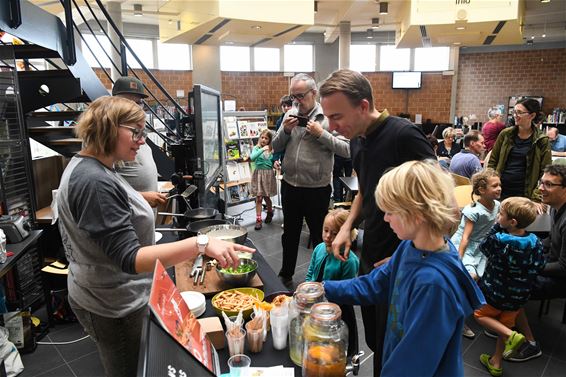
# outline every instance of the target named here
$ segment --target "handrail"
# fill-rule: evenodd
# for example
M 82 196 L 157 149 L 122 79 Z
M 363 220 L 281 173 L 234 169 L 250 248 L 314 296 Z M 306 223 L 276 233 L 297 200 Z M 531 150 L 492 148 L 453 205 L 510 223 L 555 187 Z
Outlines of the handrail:
M 143 70 L 153 82 L 165 95 L 173 104 L 182 115 L 188 116 L 187 112 L 179 105 L 161 84 L 154 76 L 145 66 L 138 57 L 128 43 L 112 19 L 102 3 L 101 0 L 95 0 L 100 9 L 104 15 L 109 24 L 120 39 L 123 44 L 127 48 Z M 85 0 L 83 0 L 87 3 L 89 3 Z

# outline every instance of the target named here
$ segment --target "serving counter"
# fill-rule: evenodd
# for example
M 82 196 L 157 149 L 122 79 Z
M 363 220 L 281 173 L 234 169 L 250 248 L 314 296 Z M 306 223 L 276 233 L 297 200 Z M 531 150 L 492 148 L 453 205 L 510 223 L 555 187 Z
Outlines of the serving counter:
M 250 353 L 246 347 L 245 354 L 251 358 L 251 367 L 267 367 L 281 365 L 288 367 L 293 367 L 295 370 L 295 376 L 301 376 L 301 368 L 296 366 L 290 359 L 288 348 L 280 351 L 273 348 L 271 333 L 269 331 L 261 353 Z M 258 268 L 257 272 L 263 282 L 263 290 L 266 296 L 276 292 L 288 291 L 262 255 L 260 250 L 256 248 L 252 241 L 248 239 L 244 245 L 256 249 L 253 258 L 258 264 Z M 227 344 L 224 349 L 217 350 L 222 373 L 228 373 L 229 371 L 227 363 L 229 356 Z M 206 310 L 200 318 L 212 317 L 217 315 L 212 306 L 210 297 L 206 299 Z M 160 241 L 159 244 L 177 240 L 172 233 L 167 232 Z M 175 268 L 172 267 L 167 270 L 174 282 L 175 280 Z

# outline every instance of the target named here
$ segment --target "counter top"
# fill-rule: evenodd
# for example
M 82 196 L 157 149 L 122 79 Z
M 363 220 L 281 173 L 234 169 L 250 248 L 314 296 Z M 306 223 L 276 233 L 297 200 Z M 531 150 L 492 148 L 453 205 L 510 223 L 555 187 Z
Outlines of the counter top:
M 32 230 L 28 236 L 22 241 L 18 243 L 11 244 L 7 244 L 6 248 L 8 252 L 12 252 L 15 254 L 12 256 L 7 258 L 6 262 L 0 265 L 0 277 L 4 276 L 26 252 L 26 251 L 31 244 L 39 238 L 42 233 L 42 230 Z

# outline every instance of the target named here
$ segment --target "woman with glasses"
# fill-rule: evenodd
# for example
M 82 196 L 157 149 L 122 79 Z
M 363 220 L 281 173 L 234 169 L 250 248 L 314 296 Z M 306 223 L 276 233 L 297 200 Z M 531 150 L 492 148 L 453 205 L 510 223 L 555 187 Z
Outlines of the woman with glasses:
M 461 151 L 461 146 L 455 142 L 456 134 L 455 130 L 451 127 L 447 127 L 449 128 L 444 129 L 442 133 L 443 141 L 439 143 L 436 152 L 439 160 L 443 160 L 449 162 L 453 156 Z
M 93 102 L 81 116 L 76 127 L 77 136 L 83 139 L 83 148 L 69 163 L 62 176 L 57 197 L 55 216 L 59 221 L 59 227 L 69 266 L 68 284 L 69 302 L 79 321 L 95 342 L 107 376 L 136 376 L 142 324 L 145 315 L 152 274 L 157 258 L 167 267 L 195 257 L 202 252 L 214 258 L 223 266 L 232 265 L 236 266 L 238 262 L 237 251 L 253 251 L 246 247 L 200 236 L 162 245 L 154 245 L 154 214 L 147 201 L 118 174 L 114 167 L 117 161 L 132 161 L 145 140 L 145 113 L 134 101 L 118 97 L 102 97 Z
M 545 166 L 551 163 L 551 151 L 548 137 L 536 126 L 543 118 L 540 104 L 536 99 L 528 98 L 517 102 L 513 111 L 515 126 L 504 129 L 499 135 L 494 146 L 487 166 L 494 169 L 501 175 L 502 189 L 501 200 L 513 196 L 520 196 L 529 198 L 540 203 L 540 196 L 537 183 L 541 177 Z M 543 206 L 538 206 L 541 211 Z

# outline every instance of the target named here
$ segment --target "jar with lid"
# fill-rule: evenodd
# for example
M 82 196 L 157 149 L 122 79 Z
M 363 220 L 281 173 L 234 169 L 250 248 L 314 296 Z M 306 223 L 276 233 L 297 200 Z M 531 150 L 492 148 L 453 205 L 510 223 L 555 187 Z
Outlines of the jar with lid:
M 348 341 L 348 329 L 346 324 L 341 319 L 341 309 L 337 304 L 326 302 L 314 304 L 310 313 L 304 324 L 304 344 L 302 373 L 302 377 L 341 377 L 345 376 L 346 372 Z
M 303 326 L 304 320 L 308 317 L 311 308 L 314 304 L 325 301 L 324 289 L 321 283 L 317 282 L 304 282 L 299 285 L 296 290 L 289 308 L 289 352 L 291 360 L 298 366 L 302 366 L 303 346 Z

